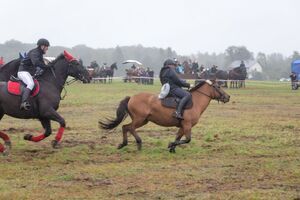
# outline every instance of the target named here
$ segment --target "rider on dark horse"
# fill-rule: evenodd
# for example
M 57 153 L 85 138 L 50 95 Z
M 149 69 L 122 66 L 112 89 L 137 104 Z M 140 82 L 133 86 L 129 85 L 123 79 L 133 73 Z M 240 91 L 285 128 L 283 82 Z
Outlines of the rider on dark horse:
M 34 82 L 32 76 L 32 75 L 36 76 L 40 76 L 46 68 L 47 66 L 44 62 L 43 58 L 43 54 L 47 53 L 48 48 L 50 45 L 49 41 L 46 39 L 39 39 L 37 43 L 37 47 L 29 51 L 25 58 L 22 58 L 21 61 L 17 75 L 19 79 L 23 81 L 26 85 L 26 87 L 22 94 L 22 101 L 20 107 L 21 110 L 28 110 L 30 109 L 30 105 L 28 101 L 29 96 L 31 92 L 34 87 Z
M 181 87 L 185 87 L 189 88 L 190 84 L 180 79 L 176 74 L 175 69 L 176 65 L 175 61 L 171 59 L 167 59 L 164 63 L 163 67 L 161 68 L 159 77 L 160 77 L 161 84 L 169 83 L 170 87 L 170 94 L 180 98 L 181 99 L 178 105 L 176 110 L 173 114 L 173 117 L 178 118 L 176 119 L 182 120 L 184 119 L 182 115 L 183 111 L 184 108 L 188 101 L 191 100 L 191 94 L 188 92 L 182 89 Z

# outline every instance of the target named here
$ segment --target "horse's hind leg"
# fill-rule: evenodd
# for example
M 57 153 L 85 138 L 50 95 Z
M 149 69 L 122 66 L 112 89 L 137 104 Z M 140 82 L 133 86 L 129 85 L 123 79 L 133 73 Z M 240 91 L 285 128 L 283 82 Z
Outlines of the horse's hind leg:
M 33 141 L 34 142 L 38 142 L 44 139 L 50 135 L 51 133 L 51 127 L 50 120 L 45 118 L 41 118 L 39 119 L 45 131 L 43 134 L 37 136 L 33 136 L 30 134 L 26 134 L 24 137 L 25 140 Z
M 4 141 L 4 145 L 3 146 L 0 142 L 0 153 L 2 153 L 4 155 L 8 155 L 10 151 L 11 147 L 11 142 L 9 136 L 3 132 L 0 131 L 0 139 L 1 137 Z
M 132 120 L 134 121 L 129 124 L 123 125 L 122 129 L 123 135 L 123 141 L 122 143 L 118 145 L 118 149 L 124 148 L 123 147 L 128 145 L 128 131 L 133 135 L 136 141 L 138 150 L 141 150 L 142 146 L 142 141 L 141 139 L 135 130 L 136 129 L 144 125 L 149 121 L 145 120 L 139 122 Z
M 9 136 L 3 132 L 0 131 L 0 139 L 1 137 L 4 141 L 4 145 L 3 146 L 0 142 L 0 153 L 2 153 L 4 155 L 8 155 L 11 148 L 11 142 Z M 4 115 L 3 111 L 1 111 L 0 116 L 0 121 Z
M 129 131 L 131 124 L 132 123 L 128 124 L 122 126 L 123 142 L 118 145 L 118 149 L 120 149 L 128 145 L 128 136 L 127 132 Z
M 143 126 L 149 122 L 145 119 L 141 119 L 138 121 L 133 121 L 132 124 L 130 131 L 130 132 L 134 137 L 136 141 L 138 151 L 139 150 L 143 149 L 142 148 L 142 141 L 140 137 L 135 130 L 138 128 Z

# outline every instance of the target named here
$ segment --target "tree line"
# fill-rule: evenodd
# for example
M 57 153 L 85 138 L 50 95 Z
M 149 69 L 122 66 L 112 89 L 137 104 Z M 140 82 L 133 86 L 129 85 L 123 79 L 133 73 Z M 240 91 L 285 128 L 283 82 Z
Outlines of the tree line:
M 230 46 L 221 53 L 210 53 L 206 52 L 202 53 L 200 52 L 190 55 L 179 55 L 171 48 L 143 47 L 142 45 L 128 46 L 118 46 L 114 48 L 96 48 L 98 49 L 91 48 L 85 45 L 78 45 L 71 48 L 60 46 L 51 46 L 46 55 L 56 57 L 65 50 L 67 50 L 77 58 L 80 58 L 85 66 L 89 66 L 91 62 L 96 61 L 101 65 L 104 63 L 111 64 L 114 62 L 118 63 L 119 68 L 116 72 L 117 77 L 125 75 L 125 69 L 131 66 L 121 64 L 124 60 L 131 59 L 137 60 L 143 63 L 144 66 L 154 70 L 155 74 L 157 75 L 165 59 L 170 58 L 176 58 L 180 61 L 188 60 L 195 61 L 209 68 L 214 65 L 216 65 L 221 69 L 228 70 L 228 65 L 235 60 L 245 60 L 252 59 L 257 61 L 263 68 L 263 73 L 256 72 L 255 79 L 264 80 L 277 80 L 282 77 L 288 77 L 291 72 L 290 67 L 291 62 L 296 59 L 300 59 L 300 55 L 298 51 L 294 51 L 291 55 L 287 57 L 280 53 L 276 53 L 266 54 L 262 52 L 257 53 L 256 55 L 244 46 Z M 22 42 L 15 40 L 10 40 L 0 45 L 0 56 L 3 56 L 5 62 L 7 62 L 18 57 L 19 52 L 26 52 L 35 47 L 35 44 L 22 43 Z

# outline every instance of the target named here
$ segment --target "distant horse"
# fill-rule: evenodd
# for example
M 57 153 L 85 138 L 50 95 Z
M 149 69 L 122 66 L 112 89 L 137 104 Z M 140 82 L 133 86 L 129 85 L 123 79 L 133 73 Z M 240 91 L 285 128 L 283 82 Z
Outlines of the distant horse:
M 94 83 L 97 82 L 106 83 L 106 70 L 102 67 L 98 67 L 94 68 L 89 68 L 89 72 L 90 80 L 94 82 Z
M 216 78 L 216 79 L 220 80 L 218 82 L 223 85 L 224 83 L 224 87 L 228 88 L 226 87 L 228 87 L 227 82 L 228 78 L 229 80 L 229 75 L 227 71 L 221 70 L 217 70 L 215 74 Z
M 108 83 L 112 83 L 112 79 L 114 75 L 114 70 L 115 70 L 119 69 L 117 67 L 117 63 L 116 62 L 112 64 L 109 68 L 110 69 L 106 69 L 106 78 L 108 78 Z
M 168 108 L 163 106 L 161 101 L 157 95 L 148 93 L 140 93 L 130 97 L 125 97 L 120 103 L 116 111 L 116 118 L 105 122 L 100 120 L 99 123 L 102 129 L 111 130 L 118 126 L 127 116 L 129 114 L 133 122 L 122 126 L 123 138 L 123 142 L 119 144 L 118 149 L 122 148 L 128 144 L 128 139 L 127 132 L 129 131 L 135 138 L 137 145 L 139 151 L 142 146 L 142 141 L 141 139 L 135 130 L 138 128 L 143 126 L 150 121 L 162 126 L 168 127 L 175 126 L 179 127 L 175 141 L 169 144 L 168 148 L 170 152 L 174 152 L 177 145 L 188 143 L 191 141 L 191 130 L 194 125 L 196 125 L 201 115 L 208 106 L 211 100 L 213 99 L 227 103 L 231 97 L 223 91 L 216 82 L 212 82 L 208 80 L 200 82 L 190 90 L 192 97 L 192 101 L 193 105 L 189 108 L 185 109 L 183 116 L 184 116 L 184 120 L 180 121 L 172 117 L 172 114 L 176 108 Z M 182 136 L 185 136 L 186 140 L 181 140 Z
M 238 88 L 245 87 L 245 80 L 247 77 L 247 72 L 246 67 L 237 67 L 229 71 L 228 76 L 231 81 L 230 82 L 230 88 Z
M 63 54 L 59 55 L 49 66 L 42 76 L 39 77 L 39 85 L 35 88 L 39 88 L 39 92 L 35 91 L 36 96 L 31 96 L 29 99 L 31 106 L 30 110 L 26 111 L 20 110 L 21 96 L 19 88 L 18 90 L 19 94 L 12 94 L 8 90 L 8 88 L 12 82 L 0 82 L 0 121 L 5 114 L 16 118 L 25 119 L 39 119 L 45 131 L 43 134 L 36 136 L 29 134 L 24 135 L 24 139 L 29 141 L 38 142 L 46 138 L 52 133 L 51 126 L 51 120 L 58 122 L 60 126 L 55 138 L 52 142 L 52 146 L 55 148 L 59 143 L 62 137 L 66 125 L 65 120 L 55 111 L 58 109 L 61 98 L 60 94 L 64 87 L 67 77 L 71 76 L 84 82 L 84 83 L 88 82 L 89 77 L 85 68 L 74 58 L 69 53 L 65 52 Z M 7 154 L 9 151 L 11 144 L 9 137 L 5 133 L 0 131 L 0 136 L 5 142 L 5 147 L 0 143 L 0 152 Z M 7 69 L 6 74 L 15 74 L 17 67 L 19 63 L 18 59 L 6 64 Z M 3 70 L 0 74 L 5 78 Z M 13 86 L 17 84 L 13 82 Z

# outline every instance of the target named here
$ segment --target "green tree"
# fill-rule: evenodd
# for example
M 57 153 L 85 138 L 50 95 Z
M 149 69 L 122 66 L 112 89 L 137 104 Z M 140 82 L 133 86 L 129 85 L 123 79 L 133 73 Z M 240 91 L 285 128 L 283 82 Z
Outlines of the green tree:
M 226 65 L 228 65 L 234 61 L 239 60 L 244 60 L 253 59 L 253 53 L 248 50 L 245 46 L 229 46 L 225 51 L 225 59 Z

